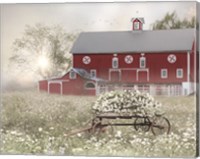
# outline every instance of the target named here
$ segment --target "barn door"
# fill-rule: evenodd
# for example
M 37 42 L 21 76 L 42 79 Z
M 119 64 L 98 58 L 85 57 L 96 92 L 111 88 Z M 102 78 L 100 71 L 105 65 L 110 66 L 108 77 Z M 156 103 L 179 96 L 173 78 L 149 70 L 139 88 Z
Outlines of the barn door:
M 148 72 L 145 70 L 142 70 L 138 71 L 138 81 L 141 82 L 147 82 L 148 80 Z
M 48 89 L 49 93 L 56 94 L 62 94 L 62 84 L 60 83 L 49 83 L 48 86 L 49 88 Z
M 116 82 L 120 81 L 121 77 L 121 73 L 120 70 L 111 70 L 110 73 L 110 80 L 114 82 Z

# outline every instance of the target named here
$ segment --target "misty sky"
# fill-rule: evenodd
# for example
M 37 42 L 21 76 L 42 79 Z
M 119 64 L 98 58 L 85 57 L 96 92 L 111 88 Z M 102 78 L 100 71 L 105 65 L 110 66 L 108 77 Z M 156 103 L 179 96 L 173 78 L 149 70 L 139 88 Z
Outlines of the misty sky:
M 38 23 L 43 23 L 47 25 L 51 25 L 58 24 L 62 26 L 67 32 L 88 31 L 106 31 L 127 30 L 131 30 L 131 23 L 130 21 L 132 17 L 145 17 L 145 22 L 144 29 L 151 29 L 151 24 L 157 20 L 163 18 L 166 13 L 176 11 L 178 16 L 180 19 L 187 18 L 191 18 L 196 12 L 195 8 L 196 2 L 140 2 L 136 3 L 76 3 L 54 4 L 13 4 L 1 5 L 1 61 L 3 74 L 7 69 L 8 59 L 12 52 L 11 47 L 13 42 L 16 38 L 20 38 L 23 34 L 24 29 L 27 24 L 32 26 Z M 9 70 L 10 73 L 15 70 Z

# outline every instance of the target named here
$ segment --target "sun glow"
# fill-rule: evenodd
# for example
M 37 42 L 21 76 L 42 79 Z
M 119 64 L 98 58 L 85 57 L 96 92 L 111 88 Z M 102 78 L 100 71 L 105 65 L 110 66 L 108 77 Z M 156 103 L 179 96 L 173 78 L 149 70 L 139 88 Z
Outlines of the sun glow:
M 40 56 L 38 59 L 38 66 L 42 69 L 46 69 L 48 67 L 49 63 L 48 59 L 46 59 L 48 58 L 44 56 Z

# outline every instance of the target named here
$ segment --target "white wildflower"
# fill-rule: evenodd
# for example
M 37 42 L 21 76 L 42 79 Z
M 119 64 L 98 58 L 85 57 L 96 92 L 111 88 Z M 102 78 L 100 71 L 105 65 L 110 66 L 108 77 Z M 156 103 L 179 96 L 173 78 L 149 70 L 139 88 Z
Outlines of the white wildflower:
M 18 133 L 15 131 L 11 131 L 10 134 L 15 135 Z
M 83 149 L 81 148 L 75 148 L 71 150 L 74 152 L 74 153 L 83 151 Z
M 120 138 L 122 137 L 122 132 L 121 131 L 117 131 L 115 137 Z
M 40 126 L 38 129 L 39 132 L 42 132 L 43 130 Z
M 54 127 L 51 127 L 48 129 L 53 130 L 54 130 Z
M 80 137 L 83 135 L 80 133 L 78 133 L 77 136 Z
M 25 139 L 20 137 L 19 140 L 19 142 L 24 142 L 25 140 Z
M 52 136 L 53 137 L 49 137 L 49 141 L 51 142 L 56 138 Z

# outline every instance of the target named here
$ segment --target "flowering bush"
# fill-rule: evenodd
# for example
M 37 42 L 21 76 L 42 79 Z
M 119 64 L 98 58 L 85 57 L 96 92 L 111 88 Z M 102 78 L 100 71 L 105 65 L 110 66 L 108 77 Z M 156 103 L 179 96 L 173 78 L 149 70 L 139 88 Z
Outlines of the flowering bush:
M 93 109 L 95 113 L 99 114 L 100 113 L 114 112 L 115 113 L 133 115 L 137 114 L 138 115 L 143 115 L 154 116 L 156 112 L 157 113 L 161 113 L 161 103 L 158 102 L 154 100 L 154 98 L 150 95 L 146 93 L 142 93 L 137 90 L 132 90 L 134 91 L 116 91 L 108 92 L 99 96 L 99 97 L 95 103 L 92 108 Z

